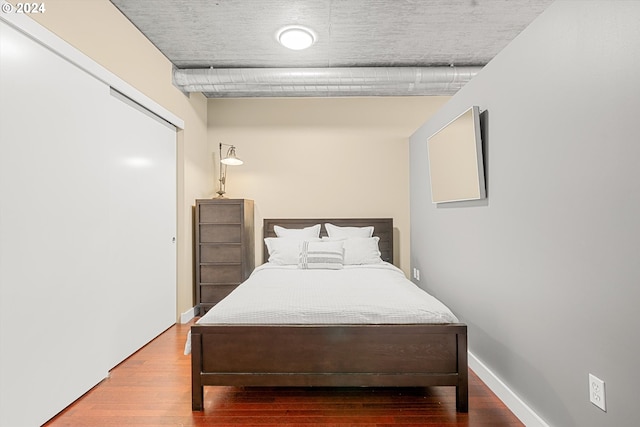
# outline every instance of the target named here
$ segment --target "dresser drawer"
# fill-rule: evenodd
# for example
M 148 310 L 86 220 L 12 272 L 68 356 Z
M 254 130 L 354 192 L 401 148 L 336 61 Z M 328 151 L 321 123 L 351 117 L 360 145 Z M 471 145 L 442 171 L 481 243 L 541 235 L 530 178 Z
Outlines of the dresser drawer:
M 200 261 L 203 263 L 211 263 L 215 262 L 222 263 L 240 263 L 242 260 L 242 246 L 239 244 L 202 244 L 200 247 Z
M 201 290 L 201 303 L 217 303 L 225 297 L 235 289 L 238 285 L 202 285 Z
M 200 283 L 214 283 L 239 284 L 242 280 L 242 266 L 239 264 L 235 265 L 200 265 Z
M 241 217 L 242 219 L 242 204 L 199 204 L 199 219 L 201 223 L 223 223 L 238 222 Z
M 241 224 L 200 224 L 200 243 L 241 243 Z

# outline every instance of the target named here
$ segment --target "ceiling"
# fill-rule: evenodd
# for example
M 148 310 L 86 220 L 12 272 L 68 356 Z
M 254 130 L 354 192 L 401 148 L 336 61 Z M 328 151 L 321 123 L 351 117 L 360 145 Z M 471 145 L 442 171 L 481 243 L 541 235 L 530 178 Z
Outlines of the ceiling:
M 439 95 L 443 91 L 455 92 L 541 13 L 554 0 L 163 0 L 110 0 L 175 66 L 174 83 L 185 91 L 199 91 L 210 97 L 241 96 L 334 96 L 337 89 L 340 95 Z M 291 24 L 305 25 L 315 31 L 318 41 L 310 48 L 301 52 L 286 49 L 276 41 L 276 31 Z

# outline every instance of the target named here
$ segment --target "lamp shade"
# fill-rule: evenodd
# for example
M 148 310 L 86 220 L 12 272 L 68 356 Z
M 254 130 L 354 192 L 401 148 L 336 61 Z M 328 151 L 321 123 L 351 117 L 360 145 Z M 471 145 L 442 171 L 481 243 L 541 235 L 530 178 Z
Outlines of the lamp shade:
M 243 161 L 237 157 L 235 151 L 235 147 L 231 146 L 229 149 L 225 158 L 221 159 L 221 163 L 228 165 L 235 166 L 244 164 L 243 163 Z

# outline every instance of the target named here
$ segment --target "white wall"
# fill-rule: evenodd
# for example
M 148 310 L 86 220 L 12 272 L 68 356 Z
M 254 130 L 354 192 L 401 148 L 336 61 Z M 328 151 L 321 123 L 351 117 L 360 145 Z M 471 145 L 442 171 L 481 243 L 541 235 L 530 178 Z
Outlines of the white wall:
M 213 157 L 217 155 L 219 142 L 236 145 L 238 157 L 245 161 L 244 165 L 228 168 L 227 196 L 254 199 L 256 208 L 256 254 L 258 263 L 262 262 L 262 218 L 347 217 L 393 217 L 396 230 L 395 256 L 399 266 L 408 274 L 409 254 L 409 199 L 408 138 L 422 122 L 447 101 L 449 97 L 387 97 L 379 98 L 209 99 L 209 139 Z
M 422 270 L 421 285 L 447 303 L 469 327 L 470 349 L 477 357 L 551 426 L 620 426 L 637 424 L 637 387 L 640 377 L 636 369 L 640 346 L 637 304 L 640 299 L 640 180 L 638 132 L 637 122 L 640 111 L 640 1 L 557 1 L 411 137 L 411 233 L 412 265 Z M 426 138 L 470 105 L 479 105 L 484 114 L 488 200 L 481 203 L 465 203 L 439 208 L 430 203 Z M 606 381 L 607 413 L 589 403 L 588 372 Z

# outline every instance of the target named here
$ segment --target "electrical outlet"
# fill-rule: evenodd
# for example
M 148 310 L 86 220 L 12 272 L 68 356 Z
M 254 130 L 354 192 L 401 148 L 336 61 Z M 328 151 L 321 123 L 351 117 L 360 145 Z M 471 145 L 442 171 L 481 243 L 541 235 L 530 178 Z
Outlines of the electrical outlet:
M 419 269 L 415 269 L 415 277 L 417 281 L 420 281 L 420 271 Z
M 606 412 L 605 389 L 605 384 L 602 380 L 591 374 L 589 374 L 589 388 L 590 402 L 597 406 L 601 409 Z

